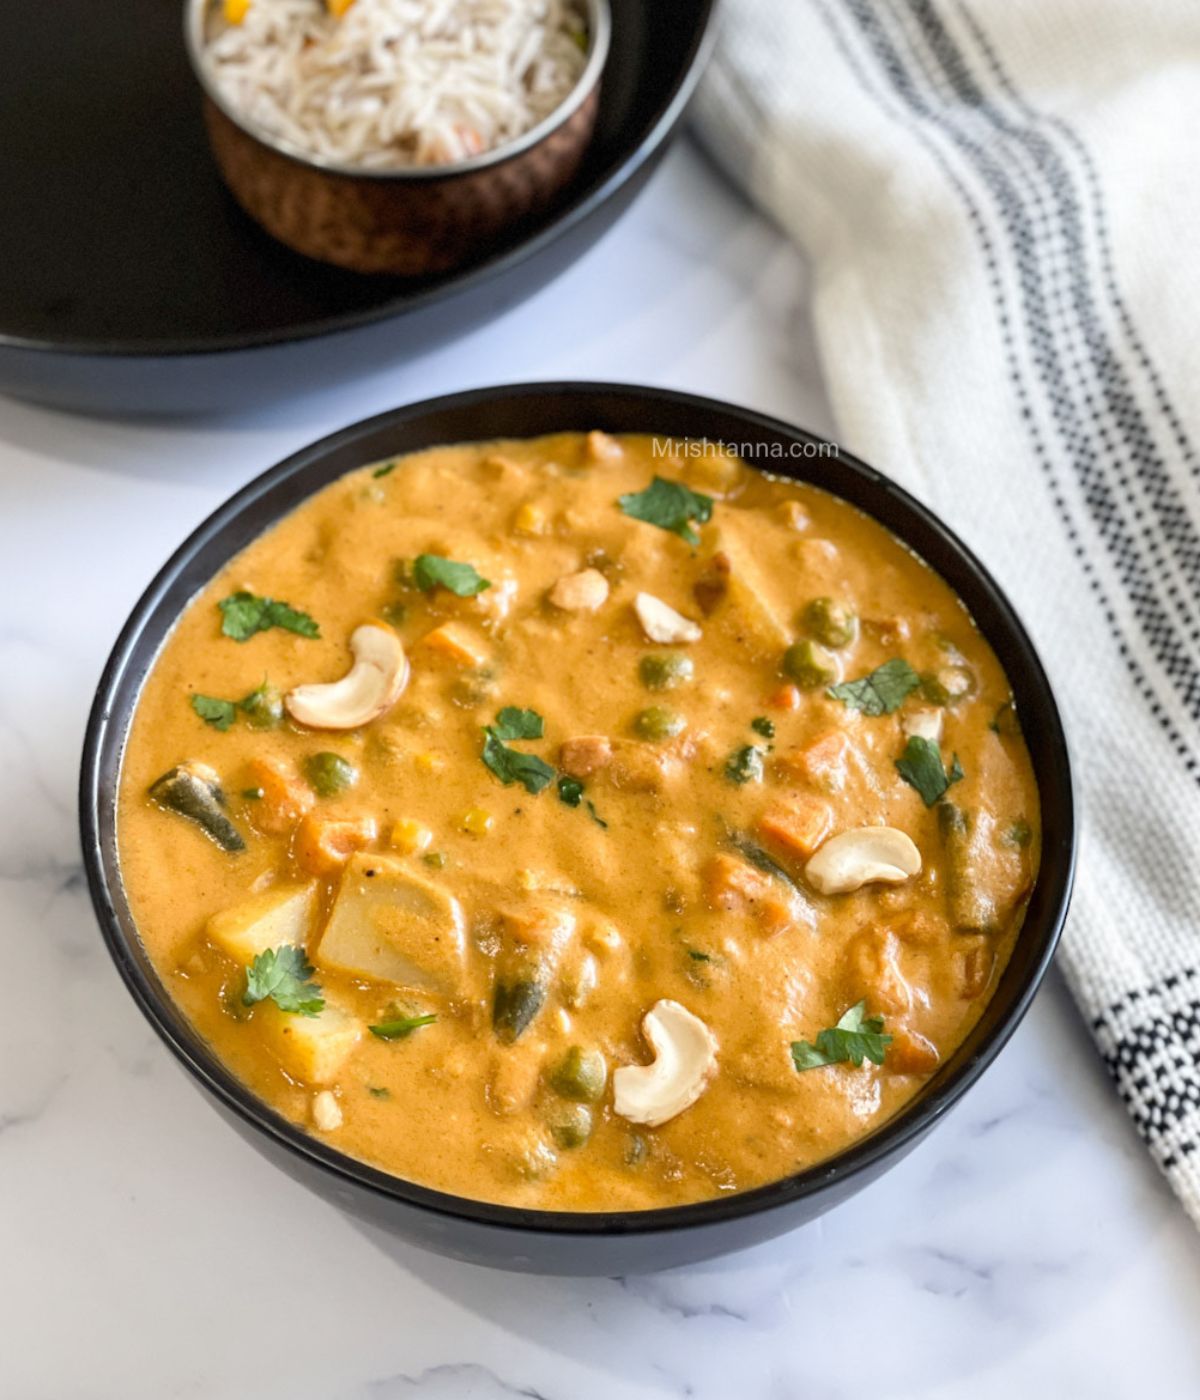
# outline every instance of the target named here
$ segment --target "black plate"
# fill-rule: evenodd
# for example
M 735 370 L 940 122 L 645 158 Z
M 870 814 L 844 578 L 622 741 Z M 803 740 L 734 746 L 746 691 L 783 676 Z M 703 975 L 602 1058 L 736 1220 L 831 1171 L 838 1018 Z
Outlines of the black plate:
M 51 5 L 33 0 L 6 6 L 0 72 L 0 390 L 88 410 L 171 412 L 230 408 L 284 392 L 293 393 L 420 351 L 504 310 L 563 271 L 612 223 L 642 185 L 663 152 L 703 69 L 714 0 L 613 0 L 613 34 L 595 140 L 576 179 L 557 207 L 461 272 L 419 282 L 361 276 L 313 262 L 276 245 L 236 207 L 219 180 L 203 133 L 198 89 L 186 61 L 182 30 L 183 0 L 55 0 Z M 282 345 L 279 354 L 246 356 L 250 349 Z
M 1066 914 L 1072 883 L 1076 840 L 1070 766 L 1061 720 L 1044 669 L 1018 617 L 983 565 L 929 511 L 880 473 L 838 448 L 813 456 L 820 439 L 779 421 L 730 405 L 665 390 L 594 384 L 534 384 L 485 389 L 402 408 L 362 422 L 307 447 L 251 483 L 210 517 L 175 553 L 138 603 L 107 664 L 88 723 L 80 788 L 81 833 L 89 890 L 110 952 L 131 993 L 160 1036 L 239 1131 L 259 1150 L 328 1200 L 406 1239 L 452 1256 L 509 1268 L 571 1274 L 644 1272 L 747 1247 L 809 1220 L 860 1189 L 902 1158 L 977 1080 L 1020 1022 L 1050 963 Z M 780 474 L 815 483 L 880 520 L 931 565 L 964 601 L 1008 675 L 1039 784 L 1043 832 L 1042 864 L 1020 936 L 989 1005 L 962 1045 L 895 1117 L 835 1159 L 768 1186 L 691 1205 L 634 1213 L 575 1214 L 529 1210 L 470 1201 L 408 1183 L 345 1156 L 286 1120 L 252 1095 L 216 1058 L 166 994 L 142 948 L 121 882 L 115 842 L 115 797 L 123 745 L 145 675 L 181 610 L 227 561 L 311 493 L 355 467 L 441 443 L 594 428 L 749 444 L 749 455 Z

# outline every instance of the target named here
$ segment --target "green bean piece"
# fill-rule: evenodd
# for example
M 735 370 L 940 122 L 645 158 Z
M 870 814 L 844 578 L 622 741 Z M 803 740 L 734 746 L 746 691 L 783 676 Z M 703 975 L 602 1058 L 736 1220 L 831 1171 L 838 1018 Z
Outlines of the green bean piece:
M 534 977 L 525 977 L 511 981 L 496 981 L 493 997 L 493 1028 L 499 1040 L 506 1044 L 513 1044 L 533 1021 L 545 1002 L 547 989 L 544 981 Z
M 847 604 L 829 597 L 817 597 L 807 604 L 802 615 L 802 626 L 814 638 L 825 646 L 836 649 L 848 646 L 856 639 L 858 632 L 858 618 Z
M 973 694 L 975 689 L 975 679 L 969 668 L 962 664 L 952 663 L 939 668 L 935 671 L 923 673 L 921 677 L 921 692 L 930 703 L 942 707 L 951 706 Z
M 233 853 L 245 850 L 245 840 L 224 812 L 225 797 L 216 774 L 205 766 L 197 763 L 182 763 L 164 774 L 149 788 L 149 797 L 160 806 L 194 823 L 225 852 Z
M 321 752 L 308 756 L 304 761 L 304 774 L 310 786 L 320 797 L 333 797 L 353 787 L 358 779 L 358 771 L 353 765 L 336 753 Z
M 678 736 L 686 727 L 686 720 L 677 712 L 661 706 L 653 706 L 639 712 L 634 721 L 635 732 L 644 739 L 655 742 L 661 742 Z
M 946 889 L 948 909 L 953 926 L 960 932 L 990 932 L 994 927 L 996 915 L 994 904 L 976 871 L 973 835 L 976 820 L 973 813 L 964 811 L 951 802 L 943 800 L 938 806 L 939 833 L 947 856 Z
M 690 657 L 676 653 L 656 653 L 643 656 L 639 664 L 639 676 L 642 683 L 647 689 L 654 691 L 670 690 L 694 680 L 694 664 Z
M 604 1055 L 596 1050 L 589 1050 L 573 1045 L 549 1076 L 549 1083 L 556 1093 L 566 1099 L 582 1103 L 596 1103 L 602 1098 L 607 1080 L 607 1065 Z
M 785 651 L 781 665 L 782 673 L 803 689 L 812 690 L 825 687 L 836 682 L 840 674 L 840 668 L 836 656 L 824 647 L 807 639 L 795 643 Z
M 266 730 L 277 728 L 282 723 L 284 716 L 284 707 L 282 694 L 277 688 L 265 682 L 239 702 L 239 707 L 245 715 L 250 726 L 255 729 Z
M 548 1125 L 554 1142 L 559 1148 L 568 1150 L 583 1146 L 591 1136 L 594 1125 L 592 1111 L 585 1103 L 573 1103 L 555 1106 L 549 1117 Z

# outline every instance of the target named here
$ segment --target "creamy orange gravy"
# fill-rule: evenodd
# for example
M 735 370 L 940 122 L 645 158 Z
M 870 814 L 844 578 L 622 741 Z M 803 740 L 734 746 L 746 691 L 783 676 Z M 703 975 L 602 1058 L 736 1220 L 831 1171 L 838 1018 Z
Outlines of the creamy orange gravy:
M 728 456 L 660 457 L 649 439 L 572 435 L 434 449 L 402 460 L 386 476 L 364 466 L 309 499 L 229 564 L 184 612 L 145 682 L 123 760 L 118 831 L 123 876 L 143 941 L 170 993 L 235 1074 L 274 1108 L 349 1153 L 404 1178 L 478 1199 L 575 1211 L 650 1208 L 758 1186 L 830 1157 L 896 1113 L 979 1018 L 1011 949 L 1037 869 L 1039 802 L 1028 756 L 1016 728 L 993 720 L 1010 695 L 1001 666 L 948 586 L 877 523 L 819 490 L 764 476 Z M 355 786 L 331 798 L 305 793 L 311 820 L 373 818 L 376 834 L 365 853 L 460 902 L 465 930 L 461 952 L 441 944 L 421 985 L 391 985 L 323 964 L 321 934 L 343 879 L 339 870 L 314 873 L 292 826 L 252 795 L 264 758 L 302 782 L 303 760 L 317 751 L 342 755 L 359 773 Z M 318 888 L 307 950 L 325 997 L 358 1025 L 336 1066 L 295 1053 L 290 1017 L 267 1002 L 245 1007 L 246 969 L 208 936 L 208 919 L 260 892 L 311 882 Z M 225 733 L 205 724 L 190 705 L 193 694 L 240 699 L 267 680 L 281 690 L 343 676 L 353 629 L 390 615 L 411 659 L 411 679 L 395 707 L 360 730 L 253 729 L 241 713 Z M 808 601 L 823 596 L 846 602 L 857 618 L 855 639 L 834 651 L 841 675 L 852 680 L 899 656 L 925 676 L 965 675 L 970 693 L 938 708 L 917 690 L 893 714 L 869 717 L 780 673 Z M 674 999 L 705 1023 L 718 1043 L 716 1071 L 696 1103 L 658 1127 L 635 1126 L 614 1112 L 612 1070 L 652 1059 L 639 1027 L 660 998 Z M 828 813 L 828 834 L 872 824 L 899 828 L 917 844 L 923 869 L 906 883 L 823 897 L 805 885 L 805 855 L 759 826 L 780 800 Z M 481 760 L 483 729 L 507 705 L 543 715 L 544 737 L 511 746 L 578 769 L 577 738 L 609 739 L 610 761 L 587 775 L 580 806 L 501 783 Z M 547 917 L 566 930 L 539 1013 L 511 1045 L 493 1032 L 494 983 L 515 939 Z M 914 713 L 937 710 L 944 762 L 957 753 L 964 775 L 946 794 L 970 828 L 958 845 L 896 769 Z M 194 824 L 147 797 L 159 775 L 188 760 L 215 770 L 246 849 L 224 852 Z M 861 999 L 893 1038 L 883 1062 L 796 1071 L 789 1045 L 815 1038 Z M 617 497 L 645 489 L 655 475 L 686 482 L 715 501 L 698 546 L 621 512 Z M 274 628 L 240 643 L 222 635 L 218 602 L 240 588 L 285 601 L 318 621 L 319 640 Z M 403 585 L 396 566 L 424 553 L 470 563 L 493 585 L 473 599 Z M 552 1088 L 555 1070 L 572 1046 L 603 1054 L 608 1076 L 601 1098 L 582 1112 Z M 669 647 L 648 642 L 632 605 L 644 590 L 701 625 L 700 640 Z M 547 600 L 556 581 L 592 565 L 607 579 L 609 596 L 595 612 L 560 610 Z M 665 651 L 690 659 L 694 678 L 657 694 L 642 684 L 641 659 Z M 655 704 L 677 713 L 687 728 L 664 742 L 638 738 L 634 717 Z M 365 1032 L 396 1010 L 438 1018 L 397 1041 Z M 472 665 L 422 640 L 448 620 L 479 654 Z M 763 776 L 738 785 L 726 775 L 729 756 L 750 744 L 762 750 Z M 750 866 L 730 843 L 731 831 L 767 853 L 798 887 Z M 336 1101 L 337 1126 L 317 1128 L 316 1096 Z M 416 823 L 433 833 L 427 849 L 412 849 Z M 750 727 L 758 716 L 772 721 L 773 739 Z

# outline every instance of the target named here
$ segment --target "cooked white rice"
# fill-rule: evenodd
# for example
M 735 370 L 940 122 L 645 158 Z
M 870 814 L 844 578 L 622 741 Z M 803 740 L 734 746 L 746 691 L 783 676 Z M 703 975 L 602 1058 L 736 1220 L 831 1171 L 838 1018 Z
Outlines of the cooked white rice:
M 339 19 L 329 15 L 322 0 L 251 0 L 241 23 L 225 23 L 218 3 L 205 52 L 212 79 L 229 109 L 313 156 L 338 164 L 378 169 L 451 164 L 514 141 L 553 112 L 572 91 L 586 63 L 585 23 L 581 0 L 355 0 Z

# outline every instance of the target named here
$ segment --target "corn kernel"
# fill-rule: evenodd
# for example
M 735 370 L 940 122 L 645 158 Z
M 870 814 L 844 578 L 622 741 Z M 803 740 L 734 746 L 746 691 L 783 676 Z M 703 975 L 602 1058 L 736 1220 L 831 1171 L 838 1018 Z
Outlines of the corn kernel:
M 425 851 L 432 843 L 433 833 L 430 828 L 413 819 L 400 819 L 394 823 L 389 841 L 392 847 L 406 854 L 415 854 Z
M 339 18 L 345 14 L 354 2 L 354 0 L 325 0 L 327 12 L 334 17 Z
M 440 774 L 446 768 L 446 758 L 441 754 L 430 750 L 417 755 L 415 759 L 415 765 L 420 772 L 432 775 Z
M 224 0 L 223 7 L 223 17 L 226 23 L 233 25 L 241 25 L 246 18 L 250 5 L 250 0 Z
M 493 816 L 485 810 L 476 808 L 465 813 L 462 820 L 462 829 L 473 835 L 481 836 L 486 834 L 493 826 Z
M 529 535 L 539 535 L 546 533 L 547 523 L 545 513 L 541 508 L 531 503 L 527 502 L 517 510 L 513 523 L 514 530 L 519 533 Z

